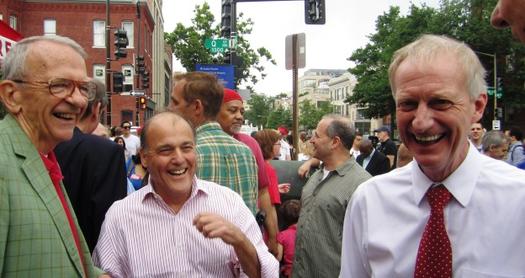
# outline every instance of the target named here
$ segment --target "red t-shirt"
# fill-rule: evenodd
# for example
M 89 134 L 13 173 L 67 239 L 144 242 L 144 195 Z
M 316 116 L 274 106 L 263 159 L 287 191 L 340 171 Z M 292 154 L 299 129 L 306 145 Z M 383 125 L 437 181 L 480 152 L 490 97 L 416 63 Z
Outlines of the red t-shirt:
M 282 273 L 289 277 L 292 271 L 292 265 L 294 258 L 295 250 L 296 228 L 297 223 L 292 225 L 285 230 L 280 232 L 277 236 L 277 240 L 283 247 L 283 264 L 281 268 Z
M 268 174 L 269 183 L 268 190 L 272 204 L 279 204 L 281 203 L 279 190 L 278 189 L 278 184 L 279 184 L 277 175 L 275 170 L 272 165 L 268 162 L 266 162 L 266 171 Z

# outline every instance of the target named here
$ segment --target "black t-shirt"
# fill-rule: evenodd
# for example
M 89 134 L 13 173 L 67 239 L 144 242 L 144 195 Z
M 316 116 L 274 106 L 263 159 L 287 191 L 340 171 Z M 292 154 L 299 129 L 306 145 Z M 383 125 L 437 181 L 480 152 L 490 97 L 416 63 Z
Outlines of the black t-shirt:
M 391 139 L 387 139 L 386 141 L 382 142 L 378 145 L 377 150 L 384 154 L 385 156 L 392 155 L 394 156 L 394 162 L 392 168 L 393 170 L 396 166 L 397 154 L 397 148 L 395 144 Z

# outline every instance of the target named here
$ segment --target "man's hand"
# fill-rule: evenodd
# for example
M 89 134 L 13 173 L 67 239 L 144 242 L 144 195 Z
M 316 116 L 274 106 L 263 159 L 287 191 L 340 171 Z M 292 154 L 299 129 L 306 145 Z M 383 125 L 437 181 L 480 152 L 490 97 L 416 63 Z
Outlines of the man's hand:
M 193 221 L 194 226 L 207 238 L 219 238 L 224 242 L 232 246 L 241 265 L 242 271 L 249 277 L 261 277 L 261 268 L 255 247 L 243 232 L 236 226 L 232 223 L 228 221 L 221 216 L 216 214 L 203 212 L 198 214 Z
M 298 169 L 298 174 L 301 178 L 305 178 L 308 174 L 311 168 L 312 167 L 316 167 L 320 165 L 320 161 L 319 160 L 315 158 L 311 158 L 303 163 Z
M 281 193 L 287 193 L 291 190 L 290 189 L 291 184 L 289 183 L 280 183 L 282 184 L 278 184 L 278 191 Z
M 279 250 L 278 249 L 278 243 L 276 239 L 270 239 L 269 237 L 267 244 L 269 252 L 271 253 L 277 258 Z
M 222 239 L 224 243 L 234 246 L 240 244 L 244 240 L 248 240 L 239 228 L 219 215 L 210 213 L 200 213 L 193 219 L 193 225 L 207 238 L 218 238 Z

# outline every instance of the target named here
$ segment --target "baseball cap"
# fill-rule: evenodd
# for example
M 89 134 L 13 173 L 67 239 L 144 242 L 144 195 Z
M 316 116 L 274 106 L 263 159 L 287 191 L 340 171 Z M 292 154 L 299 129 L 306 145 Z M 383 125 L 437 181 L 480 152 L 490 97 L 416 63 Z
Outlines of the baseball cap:
M 383 126 L 375 130 L 373 131 L 375 132 L 385 132 L 390 133 L 390 128 L 386 126 Z

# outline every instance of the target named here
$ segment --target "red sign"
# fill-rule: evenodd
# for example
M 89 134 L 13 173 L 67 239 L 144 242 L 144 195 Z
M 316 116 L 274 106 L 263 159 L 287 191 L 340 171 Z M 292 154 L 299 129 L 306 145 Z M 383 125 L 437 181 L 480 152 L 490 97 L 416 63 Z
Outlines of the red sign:
M 0 59 L 4 59 L 7 53 L 10 49 L 13 44 L 22 39 L 22 36 L 8 25 L 4 22 L 0 20 Z

